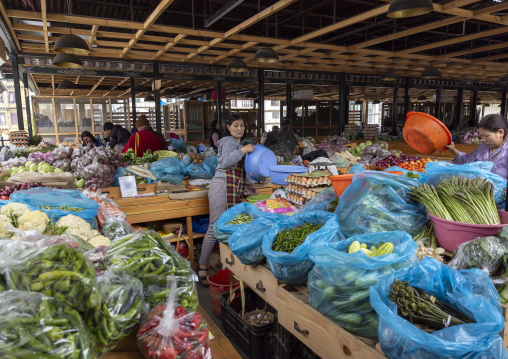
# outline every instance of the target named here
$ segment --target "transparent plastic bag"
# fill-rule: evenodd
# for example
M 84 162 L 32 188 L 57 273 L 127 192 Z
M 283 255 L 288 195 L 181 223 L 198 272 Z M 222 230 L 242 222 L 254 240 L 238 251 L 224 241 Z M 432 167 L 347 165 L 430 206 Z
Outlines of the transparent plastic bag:
M 78 313 L 66 304 L 50 296 L 39 293 L 11 290 L 0 294 L 0 345 L 0 357 L 5 358 L 68 358 L 97 359 L 94 339 Z
M 205 359 L 212 359 L 213 356 L 210 349 L 208 338 L 209 334 L 208 329 L 201 315 L 196 312 L 187 311 L 182 307 L 177 305 L 176 294 L 176 283 L 174 278 L 168 278 L 169 296 L 167 304 L 155 307 L 146 317 L 136 336 L 139 350 L 146 359 L 196 358 Z
M 427 221 L 426 212 L 422 206 L 410 200 L 408 195 L 412 187 L 418 185 L 418 180 L 379 171 L 363 171 L 354 175 L 352 184 L 348 186 L 340 198 L 340 203 L 335 212 L 338 216 L 342 231 L 346 237 L 365 233 L 395 231 L 405 231 L 414 236 L 419 233 L 422 227 Z
M 255 206 L 249 203 L 243 202 L 232 207 L 225 211 L 215 223 L 214 221 L 214 231 L 216 239 L 223 243 L 227 243 L 229 238 L 232 233 L 239 229 L 248 224 L 249 223 L 231 224 L 229 223 L 238 217 L 237 216 L 241 214 L 245 214 L 250 216 L 254 219 L 264 216 L 266 214 L 261 211 Z
M 112 268 L 115 273 L 127 273 L 140 279 L 145 286 L 154 285 L 166 285 L 166 276 L 170 275 L 185 276 L 190 275 L 191 271 L 189 262 L 187 261 L 171 248 L 159 235 L 154 232 L 144 231 L 139 231 L 129 235 L 116 239 L 108 249 L 105 255 L 105 261 L 107 268 Z
M 98 276 L 97 279 L 101 296 L 101 306 L 86 312 L 83 317 L 87 326 L 96 339 L 99 355 L 114 348 L 120 340 L 135 332 L 143 315 L 149 310 L 144 300 L 143 286 L 139 279 L 126 274 L 117 275 L 112 270 L 107 270 Z
M 175 276 L 177 287 L 176 291 L 177 293 L 177 302 L 187 311 L 195 312 L 200 304 L 196 293 L 195 284 L 197 277 L 194 273 L 187 276 Z M 168 299 L 169 289 L 167 286 L 150 286 L 145 289 L 145 298 L 148 305 L 152 308 L 160 304 L 166 303 Z
M 242 264 L 247 265 L 254 265 L 262 263 L 265 258 L 261 246 L 264 234 L 277 222 L 287 218 L 280 214 L 273 213 L 262 216 L 249 223 L 238 228 L 231 234 L 228 240 L 228 244 L 230 247 L 233 254 L 238 257 Z
M 305 284 L 307 281 L 307 277 L 314 264 L 309 258 L 309 253 L 312 247 L 317 245 L 321 245 L 344 240 L 344 237 L 339 229 L 339 223 L 335 214 L 317 210 L 295 215 L 282 221 L 276 223 L 264 234 L 262 245 L 262 253 L 267 258 L 267 262 L 275 278 L 284 282 L 292 284 Z M 318 230 L 308 235 L 303 243 L 295 248 L 291 253 L 273 250 L 272 245 L 278 234 L 283 230 L 290 229 L 310 223 L 322 226 Z
M 97 287 L 96 274 L 93 264 L 73 245 L 69 244 L 67 240 L 51 238 L 44 238 L 37 242 L 13 241 L 2 247 L 2 260 L 0 264 L 0 269 L 5 275 L 8 287 L 12 289 L 40 292 L 46 295 L 51 296 L 62 301 L 78 311 L 82 312 L 96 307 L 101 302 Z
M 165 181 L 175 184 L 180 184 L 187 172 L 185 163 L 174 156 L 169 158 L 164 158 L 153 163 L 151 167 L 151 171 L 158 180 Z M 186 163 L 188 164 L 188 159 Z
M 394 272 L 410 266 L 418 262 L 415 253 L 417 246 L 410 235 L 405 232 L 386 232 L 366 234 L 351 237 L 341 242 L 332 243 L 327 246 L 315 246 L 311 248 L 309 258 L 316 264 L 309 274 L 307 283 L 310 304 L 337 324 L 347 330 L 360 335 L 373 338 L 377 338 L 377 319 L 369 301 L 369 287 L 375 284 L 383 277 Z M 394 247 L 392 254 L 373 257 L 369 257 L 363 252 L 348 253 L 348 247 L 355 241 L 367 244 L 367 247 L 375 246 L 379 247 L 380 243 L 392 243 Z
M 421 262 L 414 265 L 404 272 L 393 273 L 381 279 L 378 284 L 370 288 L 370 302 L 377 314 L 379 339 L 382 351 L 387 357 L 404 359 L 417 358 L 423 359 L 446 358 L 485 359 L 508 359 L 508 353 L 504 347 L 502 339 L 498 333 L 504 328 L 504 317 L 501 311 L 500 299 L 498 293 L 486 274 L 482 271 L 477 269 L 463 270 L 458 271 L 433 259 L 426 257 Z M 421 330 L 397 314 L 397 307 L 388 297 L 390 284 L 394 282 L 396 278 L 402 281 L 408 281 L 411 286 L 425 290 L 427 294 L 432 295 L 450 305 L 475 320 L 476 323 L 457 325 L 442 329 L 433 333 L 427 333 Z
M 218 157 L 214 156 L 215 157 L 209 157 L 204 160 L 202 164 L 192 164 L 187 167 L 187 171 L 188 175 L 192 178 L 202 178 L 200 179 L 212 178 L 215 174 L 216 169 L 217 165 L 217 161 Z
M 494 275 L 503 263 L 503 260 L 506 249 L 505 245 L 501 243 L 497 237 L 489 236 L 491 237 L 478 238 L 469 242 L 464 243 L 459 246 L 449 265 L 456 269 L 466 269 L 475 268 L 483 270 L 490 276 Z

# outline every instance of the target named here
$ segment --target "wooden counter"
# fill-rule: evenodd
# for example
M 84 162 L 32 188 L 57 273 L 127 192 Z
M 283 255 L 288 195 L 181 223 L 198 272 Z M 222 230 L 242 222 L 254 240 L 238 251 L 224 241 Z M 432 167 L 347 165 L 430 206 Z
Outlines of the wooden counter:
M 202 315 L 207 325 L 210 332 L 214 337 L 210 342 L 210 346 L 214 359 L 241 359 L 240 355 L 234 348 L 227 338 L 215 324 L 206 312 L 199 306 L 197 311 Z M 112 351 L 101 357 L 101 359 L 144 359 L 137 346 L 135 335 L 131 335 L 120 342 L 118 346 Z
M 254 266 L 243 265 L 232 253 L 229 247 L 220 243 L 221 262 L 241 279 L 262 298 L 278 311 L 278 323 L 296 337 L 323 359 L 336 359 L 340 358 L 355 359 L 380 359 L 386 357 L 376 349 L 377 342 L 367 338 L 363 338 L 352 334 L 338 326 L 310 305 L 308 299 L 308 292 L 306 286 L 291 286 L 278 281 L 266 266 L 262 265 Z

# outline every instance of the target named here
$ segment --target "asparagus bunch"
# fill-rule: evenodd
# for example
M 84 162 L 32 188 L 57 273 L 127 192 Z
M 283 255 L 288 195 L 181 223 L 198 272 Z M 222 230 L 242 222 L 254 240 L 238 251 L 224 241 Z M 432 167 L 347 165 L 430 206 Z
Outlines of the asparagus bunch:
M 423 204 L 432 215 L 448 220 L 462 223 L 492 225 L 499 223 L 499 217 L 494 197 L 494 187 L 492 183 L 485 179 L 481 178 L 467 178 L 459 176 L 443 180 L 435 187 L 428 185 L 420 185 L 412 189 L 411 198 Z
M 429 295 L 420 289 L 411 287 L 408 282 L 396 280 L 390 286 L 390 294 L 388 298 L 397 305 L 399 315 L 403 317 L 419 328 L 430 333 L 451 326 L 475 322 L 434 297 Z

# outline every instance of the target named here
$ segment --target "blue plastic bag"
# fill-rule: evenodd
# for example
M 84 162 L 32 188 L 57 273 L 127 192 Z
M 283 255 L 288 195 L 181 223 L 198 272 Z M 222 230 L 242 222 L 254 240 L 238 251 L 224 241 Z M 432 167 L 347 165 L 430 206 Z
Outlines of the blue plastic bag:
M 198 233 L 206 233 L 209 227 L 209 217 L 208 215 L 200 218 L 193 218 L 192 223 L 192 228 L 193 232 Z
M 308 277 L 309 300 L 311 305 L 340 326 L 354 333 L 364 336 L 373 338 L 377 338 L 377 321 L 375 313 L 370 305 L 369 296 L 369 287 L 375 284 L 383 277 L 401 269 L 406 268 L 418 262 L 415 252 L 417 245 L 409 234 L 405 232 L 398 231 L 394 232 L 371 233 L 351 237 L 341 242 L 331 243 L 327 246 L 316 246 L 311 249 L 309 257 L 315 264 Z M 355 241 L 367 244 L 368 248 L 372 246 L 379 247 L 380 243 L 392 243 L 394 247 L 392 254 L 370 257 L 362 252 L 348 253 L 348 247 Z
M 299 213 L 304 213 L 308 211 L 317 211 L 315 210 L 327 211 L 327 205 L 334 200 L 338 198 L 333 187 L 329 187 L 318 194 L 318 195 L 301 207 Z
M 503 345 L 502 339 L 498 333 L 504 328 L 504 318 L 501 311 L 500 298 L 494 286 L 486 273 L 477 269 L 462 270 L 458 271 L 431 258 L 426 257 L 418 264 L 401 273 L 391 274 L 380 280 L 378 284 L 370 288 L 370 301 L 378 316 L 378 329 L 381 348 L 387 357 L 402 359 L 416 358 L 420 359 L 449 358 L 482 359 L 508 359 L 508 353 Z M 429 294 L 451 305 L 476 321 L 476 323 L 452 326 L 432 333 L 426 333 L 398 315 L 396 305 L 388 299 L 389 289 L 390 284 L 394 282 L 396 278 L 402 281 L 408 281 L 410 285 L 424 290 Z
M 48 215 L 54 223 L 66 215 L 71 214 L 82 218 L 90 224 L 93 228 L 97 228 L 96 214 L 97 216 L 99 204 L 83 195 L 80 191 L 74 190 L 55 189 L 42 187 L 37 188 L 32 188 L 27 190 L 14 192 L 10 197 L 10 202 L 18 202 L 35 207 Z M 57 207 L 68 205 L 72 208 L 83 208 L 84 210 L 76 212 L 59 209 L 41 209 L 42 205 L 46 206 Z
M 494 163 L 486 161 L 480 161 L 457 165 L 446 162 L 438 161 L 436 162 L 430 162 L 426 164 L 425 172 L 420 177 L 420 182 L 430 185 L 437 185 L 444 179 L 448 179 L 454 176 L 461 176 L 471 178 L 479 177 L 487 179 L 493 183 L 495 188 L 494 193 L 495 200 L 497 204 L 503 203 L 503 192 L 507 185 L 507 179 L 491 172 Z
M 238 257 L 241 263 L 245 265 L 256 265 L 264 262 L 265 257 L 262 252 L 262 243 L 264 235 L 272 226 L 286 218 L 284 215 L 275 213 L 264 213 L 264 215 L 245 225 L 240 227 L 231 234 L 228 240 L 228 244 L 230 247 L 233 254 Z
M 348 170 L 348 174 L 352 174 L 361 173 L 365 171 L 364 167 L 358 163 L 354 165 Z
M 217 166 L 217 156 L 212 156 L 214 157 L 209 157 L 202 162 L 204 163 L 198 164 L 192 164 L 187 167 L 187 172 L 190 177 L 194 179 L 206 179 L 211 178 L 215 175 L 215 171 Z
M 418 180 L 379 171 L 365 171 L 354 175 L 352 184 L 347 187 L 340 199 L 340 203 L 335 212 L 339 219 L 342 233 L 347 236 L 359 235 L 365 233 L 395 231 L 405 231 L 414 236 L 418 233 L 427 221 L 426 211 L 422 206 L 407 198 L 411 188 L 418 185 Z
M 154 175 L 158 180 L 165 181 L 175 184 L 180 184 L 187 173 L 186 169 L 189 160 L 188 157 L 182 161 L 175 157 L 168 157 L 157 161 L 152 164 L 151 170 Z
M 232 233 L 239 229 L 246 226 L 248 224 L 241 224 L 231 225 L 227 223 L 232 220 L 242 213 L 248 214 L 255 219 L 263 216 L 270 215 L 270 214 L 261 211 L 255 206 L 247 202 L 243 202 L 232 207 L 225 211 L 215 223 L 214 221 L 214 231 L 216 239 L 223 243 L 228 243 L 228 239 Z
M 130 173 L 137 176 L 138 175 L 131 172 L 124 167 L 119 167 L 115 172 L 113 186 L 120 186 L 119 179 L 119 178 L 124 176 L 126 173 Z M 153 183 L 157 181 L 155 181 L 149 178 L 145 177 L 143 177 L 146 182 L 144 183 Z
M 172 139 L 171 144 L 172 148 L 173 146 L 177 151 L 178 152 L 186 153 L 187 145 L 183 140 L 179 139 Z
M 264 234 L 262 245 L 262 251 L 272 272 L 277 279 L 290 284 L 305 284 L 309 273 L 315 264 L 309 259 L 309 253 L 312 247 L 318 245 L 322 245 L 343 240 L 345 239 L 339 229 L 339 223 L 335 214 L 322 211 L 309 211 L 305 213 L 298 213 L 293 216 L 274 224 L 271 229 Z M 280 231 L 309 223 L 322 225 L 320 229 L 308 235 L 303 243 L 297 247 L 290 253 L 272 250 L 273 243 Z

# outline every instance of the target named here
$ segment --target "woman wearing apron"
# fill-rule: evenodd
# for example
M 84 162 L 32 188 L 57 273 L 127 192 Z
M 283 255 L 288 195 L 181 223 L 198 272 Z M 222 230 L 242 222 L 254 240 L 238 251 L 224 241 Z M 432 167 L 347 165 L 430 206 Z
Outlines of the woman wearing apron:
M 504 178 L 508 177 L 508 146 L 507 142 L 508 128 L 508 122 L 503 116 L 496 114 L 492 114 L 484 117 L 480 122 L 478 126 L 478 130 L 483 143 L 475 149 L 472 153 L 468 154 L 459 151 L 455 148 L 454 143 L 445 147 L 454 155 L 453 164 L 462 164 L 479 161 L 488 161 L 493 162 L 492 172 L 497 174 Z
M 198 274 L 200 284 L 205 287 L 209 286 L 206 278 L 209 259 L 216 242 L 213 225 L 227 209 L 241 202 L 246 184 L 253 182 L 247 178 L 244 166 L 244 155 L 254 151 L 254 146 L 250 144 L 243 147 L 240 143 L 245 136 L 246 130 L 246 124 L 240 114 L 236 113 L 230 115 L 226 121 L 227 127 L 227 136 L 219 140 L 218 145 L 218 161 L 215 175 L 210 186 L 208 195 L 210 212 L 209 223 L 209 227 L 203 241 L 202 251 L 196 271 Z

